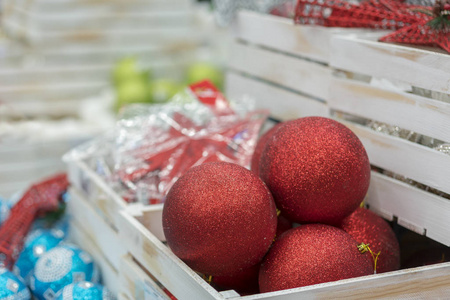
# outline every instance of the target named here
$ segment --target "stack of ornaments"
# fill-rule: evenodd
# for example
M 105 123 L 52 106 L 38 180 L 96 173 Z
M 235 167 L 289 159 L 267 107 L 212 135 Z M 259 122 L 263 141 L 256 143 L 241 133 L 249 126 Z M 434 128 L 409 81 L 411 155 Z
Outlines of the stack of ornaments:
M 101 279 L 99 270 L 91 255 L 76 245 L 67 241 L 69 227 L 67 219 L 64 215 L 64 205 L 57 211 L 43 216 L 35 220 L 31 230 L 25 239 L 23 248 L 11 271 L 4 266 L 0 266 L 0 299 L 16 299 L 20 300 L 37 299 L 42 300 L 57 299 L 61 300 L 68 299 L 84 299 L 88 300 L 115 299 L 113 295 L 104 287 L 100 283 Z M 0 227 L 7 218 L 17 216 L 8 212 L 18 203 L 22 196 L 18 194 L 9 200 L 0 200 L 0 206 L 3 212 Z M 68 201 L 67 194 L 63 194 L 62 198 Z
M 360 206 L 367 192 L 370 180 L 370 165 L 365 149 L 355 134 L 343 125 L 331 119 L 319 117 L 307 117 L 278 124 L 260 138 L 253 157 L 251 171 L 240 166 L 224 162 L 204 164 L 191 169 L 175 183 L 168 193 L 163 212 L 163 227 L 168 245 L 174 253 L 193 269 L 211 280 L 212 284 L 219 289 L 233 289 L 243 294 L 281 290 L 395 270 L 400 267 L 399 244 L 389 224 L 378 216 Z

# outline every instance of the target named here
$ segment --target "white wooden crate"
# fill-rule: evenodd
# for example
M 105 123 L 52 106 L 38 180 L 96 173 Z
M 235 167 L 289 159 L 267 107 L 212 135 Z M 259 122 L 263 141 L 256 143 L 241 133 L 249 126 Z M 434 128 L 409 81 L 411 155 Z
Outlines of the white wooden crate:
M 128 253 L 124 245 L 120 240 L 117 231 L 104 219 L 101 216 L 89 202 L 82 195 L 75 187 L 70 187 L 69 192 L 70 198 L 67 204 L 67 213 L 69 216 L 70 223 L 84 230 L 102 251 L 105 257 L 116 270 L 120 270 L 120 263 L 122 256 Z
M 122 198 L 97 174 L 84 162 L 80 160 L 66 160 L 68 171 L 69 181 L 79 192 L 110 225 L 117 230 L 118 228 L 118 216 L 121 211 L 128 211 L 138 217 L 140 221 L 153 231 L 160 240 L 165 240 L 164 234 L 162 228 L 162 212 L 163 204 L 147 205 L 143 205 L 140 203 L 128 203 Z
M 127 255 L 121 258 L 121 264 L 119 282 L 120 287 L 119 289 L 120 293 L 124 295 L 129 299 L 146 299 L 165 300 L 169 300 L 170 298 L 159 285 L 157 285 L 149 274 L 145 272 L 143 268 L 135 261 L 131 255 Z
M 450 195 L 450 156 L 424 145 L 373 130 L 369 127 L 340 119 L 343 113 L 399 127 L 428 137 L 450 143 L 450 103 L 424 96 L 411 92 L 406 92 L 355 80 L 350 78 L 335 77 L 331 85 L 329 103 L 330 108 L 338 112 L 338 120 L 342 121 L 356 133 L 366 148 L 371 164 L 384 170 L 389 171 Z M 352 36 L 337 36 L 332 39 L 332 52 L 331 64 L 334 68 L 355 74 L 363 74 L 379 80 L 383 79 L 409 86 L 415 91 L 419 88 L 427 90 L 427 94 L 450 99 L 450 55 L 432 50 L 377 42 L 378 33 Z M 447 225 L 450 214 L 450 200 L 378 173 L 372 173 L 372 179 L 367 203 L 371 209 L 390 220 L 396 218 L 399 224 L 446 245 L 450 245 L 450 231 Z
M 24 190 L 41 178 L 52 175 L 58 172 L 64 172 L 66 168 L 65 164 L 61 161 L 61 156 L 83 140 L 82 138 L 78 139 L 72 139 L 60 140 L 41 142 L 8 142 L 4 140 L 0 143 L 0 195 L 3 197 L 9 197 L 19 191 Z
M 99 268 L 101 275 L 102 282 L 114 295 L 118 295 L 119 285 L 119 271 L 108 261 L 104 255 L 106 251 L 98 246 L 95 240 L 92 239 L 87 232 L 82 229 L 78 224 L 72 222 L 69 231 L 69 240 L 80 247 L 84 250 L 91 254 L 95 262 Z
M 70 43 L 114 44 L 119 43 L 138 44 L 145 40 L 160 44 L 179 39 L 187 39 L 196 35 L 193 5 L 190 0 L 183 1 L 103 1 L 93 2 L 69 1 L 49 3 L 38 1 L 29 1 L 24 3 L 13 1 L 7 1 L 3 5 L 2 27 L 8 35 L 34 46 L 45 45 L 58 45 Z
M 239 297 L 236 293 L 224 292 L 220 293 L 216 290 L 172 253 L 170 249 L 159 240 L 136 218 L 131 213 L 121 212 L 119 220 L 119 237 L 127 246 L 130 252 L 137 261 L 178 299 L 240 299 L 244 300 L 263 299 L 291 300 L 298 299 L 359 299 L 363 298 L 378 299 L 382 298 L 397 299 L 427 299 L 445 297 L 450 291 L 450 263 L 446 263 L 425 267 L 407 269 L 398 271 L 343 280 L 281 291 Z
M 328 112 L 326 104 L 328 97 L 328 89 L 332 76 L 332 70 L 328 65 L 330 55 L 329 46 L 332 35 L 340 33 L 349 33 L 360 30 L 312 27 L 314 26 L 296 26 L 291 19 L 248 11 L 240 11 L 237 16 L 236 21 L 233 25 L 234 40 L 231 45 L 229 67 L 226 79 L 226 95 L 231 98 L 237 98 L 247 95 L 256 99 L 258 108 L 266 108 L 271 110 L 273 117 L 282 120 L 312 115 L 327 116 Z

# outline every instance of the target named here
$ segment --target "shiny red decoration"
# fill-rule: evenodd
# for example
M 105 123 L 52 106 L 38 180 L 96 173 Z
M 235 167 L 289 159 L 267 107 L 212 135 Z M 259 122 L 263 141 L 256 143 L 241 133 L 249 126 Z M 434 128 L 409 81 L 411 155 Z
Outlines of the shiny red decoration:
M 387 42 L 434 46 L 438 46 L 450 53 L 450 0 L 437 0 L 434 8 L 425 6 L 412 5 L 403 1 L 393 0 L 367 0 L 356 3 L 351 3 L 347 1 L 337 0 L 298 0 L 295 11 L 295 15 L 294 19 L 296 23 L 326 26 L 333 27 L 354 27 L 397 30 L 380 38 L 380 41 Z
M 264 149 L 260 162 L 260 176 L 267 185 L 272 193 L 278 208 L 284 216 L 297 223 L 314 223 L 337 224 L 359 207 L 367 192 L 370 179 L 370 165 L 365 149 L 355 134 L 345 126 L 331 119 L 320 117 L 307 117 L 284 123 L 270 139 Z
M 380 273 L 398 270 L 400 267 L 400 249 L 399 244 L 394 232 L 386 221 L 371 211 L 363 208 L 359 208 L 349 216 L 343 220 L 339 227 L 348 233 L 359 243 L 368 244 L 371 250 L 374 254 L 380 253 L 377 259 L 376 273 Z M 367 252 L 368 257 L 372 258 L 371 254 Z
M 275 236 L 277 220 L 275 204 L 269 191 L 263 182 L 252 172 L 238 165 L 224 162 L 217 162 L 205 164 L 192 168 L 173 185 L 167 196 L 163 211 L 163 228 L 168 245 L 174 253 L 193 269 L 201 273 L 211 276 L 233 274 L 240 270 L 253 266 L 260 262 L 268 250 Z
M 251 161 L 251 170 L 256 173 L 255 174 L 259 175 L 259 164 L 262 153 L 265 146 L 270 137 L 274 134 L 283 123 L 279 123 L 275 125 L 271 128 L 271 129 L 264 133 L 259 139 L 256 145 Z
M 40 213 L 56 211 L 60 202 L 62 195 L 67 189 L 69 185 L 68 179 L 66 173 L 61 173 L 45 179 L 29 187 L 19 201 L 13 207 L 8 218 L 0 228 L 0 264 L 10 269 L 12 269 L 22 250 L 25 240 L 34 220 Z
M 373 264 L 369 257 L 359 252 L 356 241 L 347 233 L 338 228 L 321 224 L 307 224 L 290 230 L 282 235 L 274 244 L 261 265 L 259 277 L 260 292 L 267 292 L 293 288 L 373 274 Z

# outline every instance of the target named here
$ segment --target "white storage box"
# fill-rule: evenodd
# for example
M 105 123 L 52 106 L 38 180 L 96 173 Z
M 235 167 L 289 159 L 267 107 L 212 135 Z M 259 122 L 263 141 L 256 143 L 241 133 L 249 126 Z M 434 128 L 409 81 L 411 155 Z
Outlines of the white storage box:
M 237 97 L 243 94 L 250 94 L 260 101 L 260 107 L 271 109 L 275 118 L 282 120 L 310 115 L 318 115 L 334 117 L 348 125 L 360 137 L 368 152 L 372 164 L 376 167 L 388 170 L 444 192 L 448 190 L 448 175 L 450 156 L 414 143 L 374 131 L 343 118 L 347 114 L 386 122 L 436 138 L 448 141 L 449 116 L 448 103 L 415 95 L 388 91 L 363 83 L 372 75 L 394 79 L 400 79 L 409 84 L 443 94 L 449 94 L 449 56 L 434 52 L 364 40 L 343 35 L 329 36 L 327 43 L 333 46 L 327 55 L 313 58 L 322 59 L 321 63 L 302 60 L 309 55 L 302 48 L 310 49 L 302 32 L 316 32 L 315 37 L 321 32 L 340 30 L 289 25 L 290 20 L 244 12 L 238 16 L 238 35 L 240 40 L 233 45 L 234 49 L 227 85 L 228 93 Z M 323 298 L 332 299 L 387 298 L 391 299 L 432 298 L 446 297 L 450 291 L 450 262 L 423 267 L 408 269 L 275 292 L 240 297 L 232 292 L 219 293 L 197 274 L 173 254 L 169 248 L 158 240 L 146 226 L 130 213 L 122 212 L 118 220 L 119 234 L 133 256 L 142 266 L 179 299 L 314 299 Z M 447 245 L 450 234 L 445 222 L 450 216 L 450 205 L 448 199 L 373 171 L 370 190 L 367 202 L 370 208 L 391 220 L 396 219 L 400 225 Z M 246 24 L 254 29 L 254 35 L 244 36 L 244 23 L 246 17 L 253 19 Z M 342 74 L 341 69 L 350 79 L 335 77 L 333 73 Z M 279 28 L 277 34 L 272 35 L 273 28 Z M 265 22 L 272 24 L 263 30 Z M 277 38 L 276 47 L 271 44 Z
M 330 91 L 329 107 L 358 135 L 367 150 L 371 164 L 384 170 L 386 174 L 372 173 L 372 180 L 367 203 L 370 208 L 389 220 L 396 219 L 398 223 L 416 232 L 427 236 L 446 245 L 450 245 L 450 232 L 447 225 L 450 215 L 450 185 L 448 179 L 450 175 L 450 155 L 435 149 L 439 144 L 450 142 L 450 61 L 450 55 L 437 50 L 427 50 L 405 46 L 377 42 L 378 34 L 364 35 L 332 38 L 332 46 L 333 56 L 330 64 L 335 68 L 351 74 L 348 78 L 336 77 L 333 81 Z M 410 134 L 411 138 L 388 135 L 378 128 L 383 126 L 397 127 Z M 363 123 L 348 122 L 348 115 L 362 118 L 381 124 L 371 128 Z M 357 73 L 370 78 L 370 83 L 354 79 Z

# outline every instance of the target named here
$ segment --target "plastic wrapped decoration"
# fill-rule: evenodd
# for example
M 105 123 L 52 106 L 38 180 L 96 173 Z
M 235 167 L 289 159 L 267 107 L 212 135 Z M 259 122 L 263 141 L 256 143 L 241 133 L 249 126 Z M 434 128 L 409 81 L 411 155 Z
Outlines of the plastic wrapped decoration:
M 24 248 L 17 261 L 13 269 L 15 274 L 20 277 L 27 283 L 34 267 L 38 259 L 45 253 L 51 249 L 57 246 L 65 237 L 65 232 L 57 227 L 53 229 L 38 229 L 31 232 L 26 238 Z
M 114 295 L 106 288 L 101 285 L 92 283 L 93 282 L 82 281 L 84 282 L 73 283 L 68 285 L 58 292 L 56 296 L 56 300 L 111 300 L 115 299 Z
M 249 167 L 260 130 L 268 115 L 268 111 L 250 111 L 244 102 L 232 106 L 213 85 L 206 81 L 198 84 L 191 85 L 186 91 L 178 94 L 168 103 L 163 105 L 143 106 L 131 106 L 122 113 L 122 118 L 117 124 L 116 132 L 115 163 L 113 176 L 125 189 L 121 195 L 130 201 L 136 201 L 153 204 L 162 202 L 164 197 L 175 181 L 191 167 L 208 162 L 224 161 L 238 164 L 245 167 Z
M 99 282 L 99 273 L 97 267 L 94 263 L 90 254 L 73 245 L 65 244 L 54 248 L 43 255 L 39 258 L 36 264 L 32 275 L 30 278 L 30 288 L 33 294 L 37 299 L 42 300 L 53 299 L 59 291 L 69 284 L 84 281 L 89 281 L 95 283 Z
M 0 300 L 28 300 L 32 298 L 29 291 L 25 284 L 15 275 L 11 272 L 5 268 L 0 268 Z

